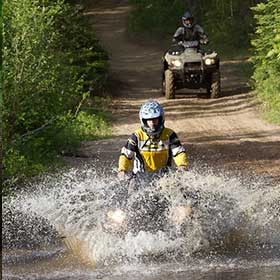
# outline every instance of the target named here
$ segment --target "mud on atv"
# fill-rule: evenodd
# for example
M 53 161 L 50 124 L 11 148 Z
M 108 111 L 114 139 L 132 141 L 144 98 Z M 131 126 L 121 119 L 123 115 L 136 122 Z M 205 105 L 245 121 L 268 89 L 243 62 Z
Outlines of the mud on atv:
M 198 41 L 190 41 L 186 42 L 180 42 L 177 44 L 172 46 L 165 54 L 163 58 L 162 85 L 162 93 L 168 99 L 174 99 L 176 90 L 184 88 L 194 89 L 205 88 L 207 91 L 207 96 L 210 98 L 217 98 L 221 96 L 220 76 L 219 63 L 219 58 L 217 52 L 204 52 L 200 50 Z

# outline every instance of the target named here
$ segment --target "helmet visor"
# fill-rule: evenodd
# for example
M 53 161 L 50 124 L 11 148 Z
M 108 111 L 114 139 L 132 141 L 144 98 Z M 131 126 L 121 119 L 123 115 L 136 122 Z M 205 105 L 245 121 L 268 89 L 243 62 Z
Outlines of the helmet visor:
M 146 119 L 142 119 L 143 125 L 144 125 L 143 128 L 146 133 L 151 136 L 157 136 L 155 135 L 160 134 L 163 128 L 163 118 L 161 117 L 157 117 L 159 118 Z

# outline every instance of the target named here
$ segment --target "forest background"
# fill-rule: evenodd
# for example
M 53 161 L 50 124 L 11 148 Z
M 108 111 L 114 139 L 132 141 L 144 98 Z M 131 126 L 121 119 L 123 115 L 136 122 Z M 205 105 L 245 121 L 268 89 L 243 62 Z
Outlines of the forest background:
M 25 178 L 63 166 L 61 155 L 73 155 L 82 140 L 93 140 L 110 136 L 110 115 L 107 109 L 110 100 L 107 96 L 109 81 L 109 55 L 95 36 L 92 25 L 84 14 L 84 9 L 89 4 L 89 0 L 72 1 L 60 0 L 4 0 L 1 4 L 1 134 L 1 158 L 0 175 L 4 194 L 10 193 L 13 187 Z M 218 51 L 223 58 L 242 59 L 246 61 L 246 74 L 252 78 L 252 86 L 256 93 L 256 97 L 262 102 L 265 115 L 271 122 L 280 123 L 280 0 L 259 1 L 254 0 L 130 0 L 133 7 L 128 23 L 128 34 L 135 38 L 142 36 L 170 42 L 174 32 L 181 23 L 181 17 L 185 10 L 191 11 L 210 37 L 210 47 Z M 98 5 L 98 0 L 92 1 Z

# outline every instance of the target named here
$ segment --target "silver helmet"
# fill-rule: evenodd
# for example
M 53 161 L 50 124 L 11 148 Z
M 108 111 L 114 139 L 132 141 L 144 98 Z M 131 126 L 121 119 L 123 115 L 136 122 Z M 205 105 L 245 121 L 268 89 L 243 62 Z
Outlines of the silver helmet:
M 141 123 L 141 127 L 149 136 L 154 137 L 159 137 L 164 127 L 164 111 L 162 107 L 158 102 L 153 100 L 149 100 L 149 101 L 143 104 L 139 112 L 139 118 Z M 150 128 L 147 123 L 147 120 L 151 119 L 155 119 L 153 118 L 159 118 L 159 124 L 152 128 Z

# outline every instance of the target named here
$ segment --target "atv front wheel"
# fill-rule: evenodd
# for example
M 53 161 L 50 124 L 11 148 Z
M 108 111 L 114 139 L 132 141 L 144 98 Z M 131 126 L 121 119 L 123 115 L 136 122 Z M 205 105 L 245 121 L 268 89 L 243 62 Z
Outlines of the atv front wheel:
M 172 72 L 168 68 L 165 72 L 165 76 L 163 80 L 163 84 L 165 91 L 165 97 L 168 99 L 174 99 L 175 97 L 175 87 L 174 76 Z
M 215 98 L 219 98 L 221 95 L 220 77 L 220 72 L 218 71 L 213 73 L 212 73 L 210 89 L 210 98 L 215 99 Z

